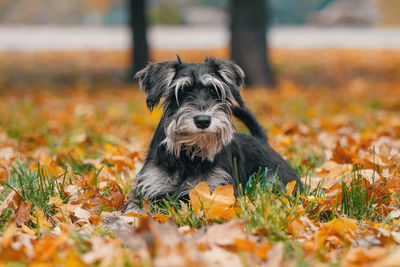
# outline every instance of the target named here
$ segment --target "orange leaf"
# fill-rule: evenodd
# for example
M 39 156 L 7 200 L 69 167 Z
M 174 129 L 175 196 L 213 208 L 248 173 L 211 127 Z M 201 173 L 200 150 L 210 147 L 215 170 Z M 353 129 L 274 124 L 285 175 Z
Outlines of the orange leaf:
M 353 267 L 366 265 L 370 265 L 374 262 L 383 258 L 388 254 L 388 250 L 387 248 L 377 247 L 373 247 L 369 249 L 359 246 L 357 247 L 351 247 L 344 260 L 341 266 L 346 267 Z M 378 266 L 380 265 L 375 265 Z
M 194 211 L 198 213 L 203 210 L 206 215 L 209 219 L 213 220 L 218 218 L 223 219 L 229 219 L 233 218 L 236 214 L 235 209 L 232 207 L 236 200 L 234 195 L 233 186 L 231 185 L 227 185 L 221 186 L 215 189 L 211 195 L 208 184 L 204 182 L 201 182 L 194 188 L 189 192 L 190 202 L 192 204 Z
M 342 247 L 346 244 L 350 244 L 353 243 L 356 232 L 358 228 L 357 221 L 353 219 L 343 218 L 336 218 L 321 225 L 320 230 L 313 235 L 312 238 L 303 244 L 303 248 L 306 254 L 314 253 L 319 250 L 329 249 L 338 247 Z
M 274 246 L 270 243 L 266 243 L 268 242 L 261 244 L 256 250 L 256 255 L 260 258 L 264 260 L 266 260 L 268 257 L 268 251 Z
M 293 181 L 291 182 L 286 185 L 287 189 L 287 193 L 288 195 L 292 195 L 292 193 L 293 193 L 296 186 L 296 181 Z
M 256 243 L 252 241 L 248 240 L 240 239 L 241 238 L 236 238 L 235 240 L 235 244 L 237 249 L 243 251 L 251 251 L 255 249 L 256 245 Z
M 153 216 L 153 219 L 160 223 L 165 223 L 170 220 L 171 216 L 169 215 L 161 214 L 157 214 Z

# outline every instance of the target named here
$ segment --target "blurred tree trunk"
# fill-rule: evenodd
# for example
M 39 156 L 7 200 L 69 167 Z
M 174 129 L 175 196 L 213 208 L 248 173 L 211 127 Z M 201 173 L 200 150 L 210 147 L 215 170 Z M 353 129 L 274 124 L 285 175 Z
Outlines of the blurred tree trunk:
M 244 71 L 246 75 L 246 84 L 249 86 L 274 86 L 274 81 L 269 63 L 267 51 L 266 31 L 267 29 L 267 16 L 268 12 L 265 0 L 231 0 L 231 57 Z
M 147 26 L 146 15 L 145 0 L 129 0 L 129 5 L 130 25 L 132 32 L 132 38 L 133 50 L 131 62 L 131 74 L 135 75 L 134 74 L 138 71 L 145 67 L 148 62 L 149 58 L 148 51 L 148 45 L 146 35 Z

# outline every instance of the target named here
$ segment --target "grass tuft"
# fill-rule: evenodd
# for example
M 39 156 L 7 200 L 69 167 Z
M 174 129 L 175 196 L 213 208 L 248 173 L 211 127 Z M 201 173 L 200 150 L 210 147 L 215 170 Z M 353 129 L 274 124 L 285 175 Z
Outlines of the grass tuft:
M 16 163 L 9 172 L 8 180 L 2 183 L 5 189 L 2 193 L 3 198 L 11 192 L 11 190 L 16 192 L 20 196 L 23 201 L 32 201 L 32 211 L 36 207 L 43 211 L 47 218 L 55 213 L 55 208 L 53 204 L 49 204 L 49 198 L 57 196 L 66 202 L 68 197 L 64 192 L 64 188 L 66 184 L 67 169 L 65 169 L 64 173 L 58 177 L 53 177 L 47 169 L 47 167 L 43 167 L 38 163 L 37 167 L 33 170 L 29 169 L 26 164 Z M 3 211 L 1 217 L 6 216 Z

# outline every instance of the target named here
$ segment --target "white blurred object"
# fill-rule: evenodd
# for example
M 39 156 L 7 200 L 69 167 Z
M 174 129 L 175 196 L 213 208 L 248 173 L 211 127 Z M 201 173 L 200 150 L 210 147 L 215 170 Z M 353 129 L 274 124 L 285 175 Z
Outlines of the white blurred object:
M 129 27 L 117 26 L 102 27 L 92 26 L 79 27 L 29 26 L 0 26 L 0 50 L 17 51 L 60 50 L 120 50 L 130 49 L 131 34 Z M 273 27 L 269 32 L 269 46 L 273 48 L 369 48 L 400 49 L 400 28 L 367 28 L 345 27 L 340 28 L 296 27 Z M 179 49 L 202 49 L 221 48 L 229 45 L 230 35 L 229 31 L 226 27 L 216 26 L 154 26 L 149 28 L 148 40 L 151 48 L 172 49 L 179 51 Z
M 227 24 L 228 20 L 228 13 L 221 8 L 214 6 L 188 6 L 183 8 L 181 12 L 182 18 L 185 24 L 190 25 L 223 25 Z
M 309 24 L 323 26 L 352 26 L 365 27 L 372 26 L 377 23 L 378 19 L 378 12 L 372 5 L 370 0 L 337 0 L 326 7 L 323 11 L 313 12 L 308 15 L 307 21 Z

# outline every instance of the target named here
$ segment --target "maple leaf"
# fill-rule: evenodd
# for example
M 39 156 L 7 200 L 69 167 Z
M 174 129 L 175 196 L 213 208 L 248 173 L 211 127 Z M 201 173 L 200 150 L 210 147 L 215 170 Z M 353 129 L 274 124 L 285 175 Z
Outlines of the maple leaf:
M 233 189 L 233 185 L 226 185 L 217 187 L 211 195 L 210 189 L 207 183 L 202 182 L 189 191 L 190 202 L 195 212 L 199 214 L 202 210 L 206 216 L 211 220 L 219 219 L 228 220 L 233 218 L 236 214 L 235 209 L 231 206 L 233 206 L 236 200 Z

